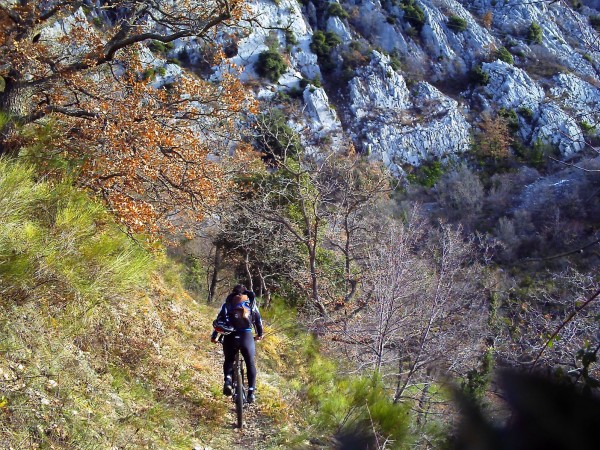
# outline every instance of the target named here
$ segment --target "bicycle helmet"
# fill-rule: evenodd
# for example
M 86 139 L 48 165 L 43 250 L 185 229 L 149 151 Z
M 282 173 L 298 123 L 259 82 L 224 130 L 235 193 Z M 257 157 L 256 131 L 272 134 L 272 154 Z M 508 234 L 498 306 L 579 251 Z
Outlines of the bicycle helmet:
M 232 333 L 236 329 L 222 321 L 217 321 L 216 319 L 213 323 L 213 328 L 219 333 L 226 335 Z

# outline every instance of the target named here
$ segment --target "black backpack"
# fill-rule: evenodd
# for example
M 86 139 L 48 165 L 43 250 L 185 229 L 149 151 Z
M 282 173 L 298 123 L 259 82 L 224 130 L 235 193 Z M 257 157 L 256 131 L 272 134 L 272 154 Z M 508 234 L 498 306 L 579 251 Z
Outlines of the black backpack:
M 244 304 L 249 300 L 237 299 L 235 297 L 241 297 L 241 295 L 233 295 L 228 298 L 227 307 L 229 322 L 236 330 L 251 329 L 253 325 L 253 312 L 255 300 L 250 298 L 249 302 L 250 308 Z M 244 294 L 243 297 L 248 298 Z

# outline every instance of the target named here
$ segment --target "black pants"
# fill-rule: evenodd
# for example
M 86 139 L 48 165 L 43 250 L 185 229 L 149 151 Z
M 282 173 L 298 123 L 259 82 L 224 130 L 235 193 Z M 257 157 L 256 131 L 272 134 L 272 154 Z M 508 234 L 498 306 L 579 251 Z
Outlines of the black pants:
M 223 349 L 225 358 L 223 368 L 225 379 L 229 376 L 231 378 L 233 374 L 233 365 L 237 351 L 240 351 L 246 363 L 248 383 L 248 388 L 254 388 L 256 379 L 255 354 L 255 344 L 252 331 L 240 331 L 224 336 L 223 343 Z

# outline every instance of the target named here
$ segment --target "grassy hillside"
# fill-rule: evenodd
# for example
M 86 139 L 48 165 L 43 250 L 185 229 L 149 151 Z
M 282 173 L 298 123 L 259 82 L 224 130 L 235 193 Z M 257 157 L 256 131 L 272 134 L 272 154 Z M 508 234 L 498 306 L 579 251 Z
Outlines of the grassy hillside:
M 200 305 L 182 289 L 179 277 L 180 269 L 158 252 L 151 253 L 124 234 L 100 205 L 66 183 L 36 180 L 33 169 L 17 164 L 0 161 L 0 380 L 0 448 L 190 448 L 195 445 L 228 446 L 239 436 L 232 430 L 233 414 L 221 395 L 221 351 L 207 341 L 215 309 Z M 269 396 L 280 397 L 275 387 L 264 392 L 264 418 L 268 427 L 269 417 L 291 417 L 283 399 L 268 401 Z
M 0 447 L 20 449 L 37 448 L 149 448 L 154 449 L 233 448 L 331 448 L 334 434 L 363 427 L 397 439 L 400 448 L 409 429 L 406 409 L 390 404 L 377 379 L 336 376 L 336 365 L 319 355 L 317 342 L 298 328 L 294 310 L 281 305 L 264 311 L 267 338 L 258 345 L 258 403 L 249 408 L 248 427 L 240 432 L 234 428 L 233 403 L 221 395 L 221 348 L 209 342 L 210 325 L 219 305 L 202 304 L 182 288 L 181 275 L 185 269 L 165 256 L 158 248 L 150 251 L 141 242 L 125 235 L 103 207 L 67 182 L 37 179 L 33 168 L 0 159 Z

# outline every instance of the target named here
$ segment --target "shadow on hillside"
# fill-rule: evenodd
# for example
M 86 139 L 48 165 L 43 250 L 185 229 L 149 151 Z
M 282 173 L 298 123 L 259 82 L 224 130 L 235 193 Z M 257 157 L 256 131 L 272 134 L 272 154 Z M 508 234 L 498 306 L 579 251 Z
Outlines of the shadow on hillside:
M 460 396 L 458 400 L 462 410 L 462 418 L 454 444 L 450 447 L 457 450 L 589 450 L 600 448 L 600 399 L 588 391 L 584 392 L 579 388 L 569 383 L 556 381 L 542 375 L 511 372 L 500 373 L 499 380 L 511 416 L 508 422 L 502 425 L 493 424 L 477 406 Z

